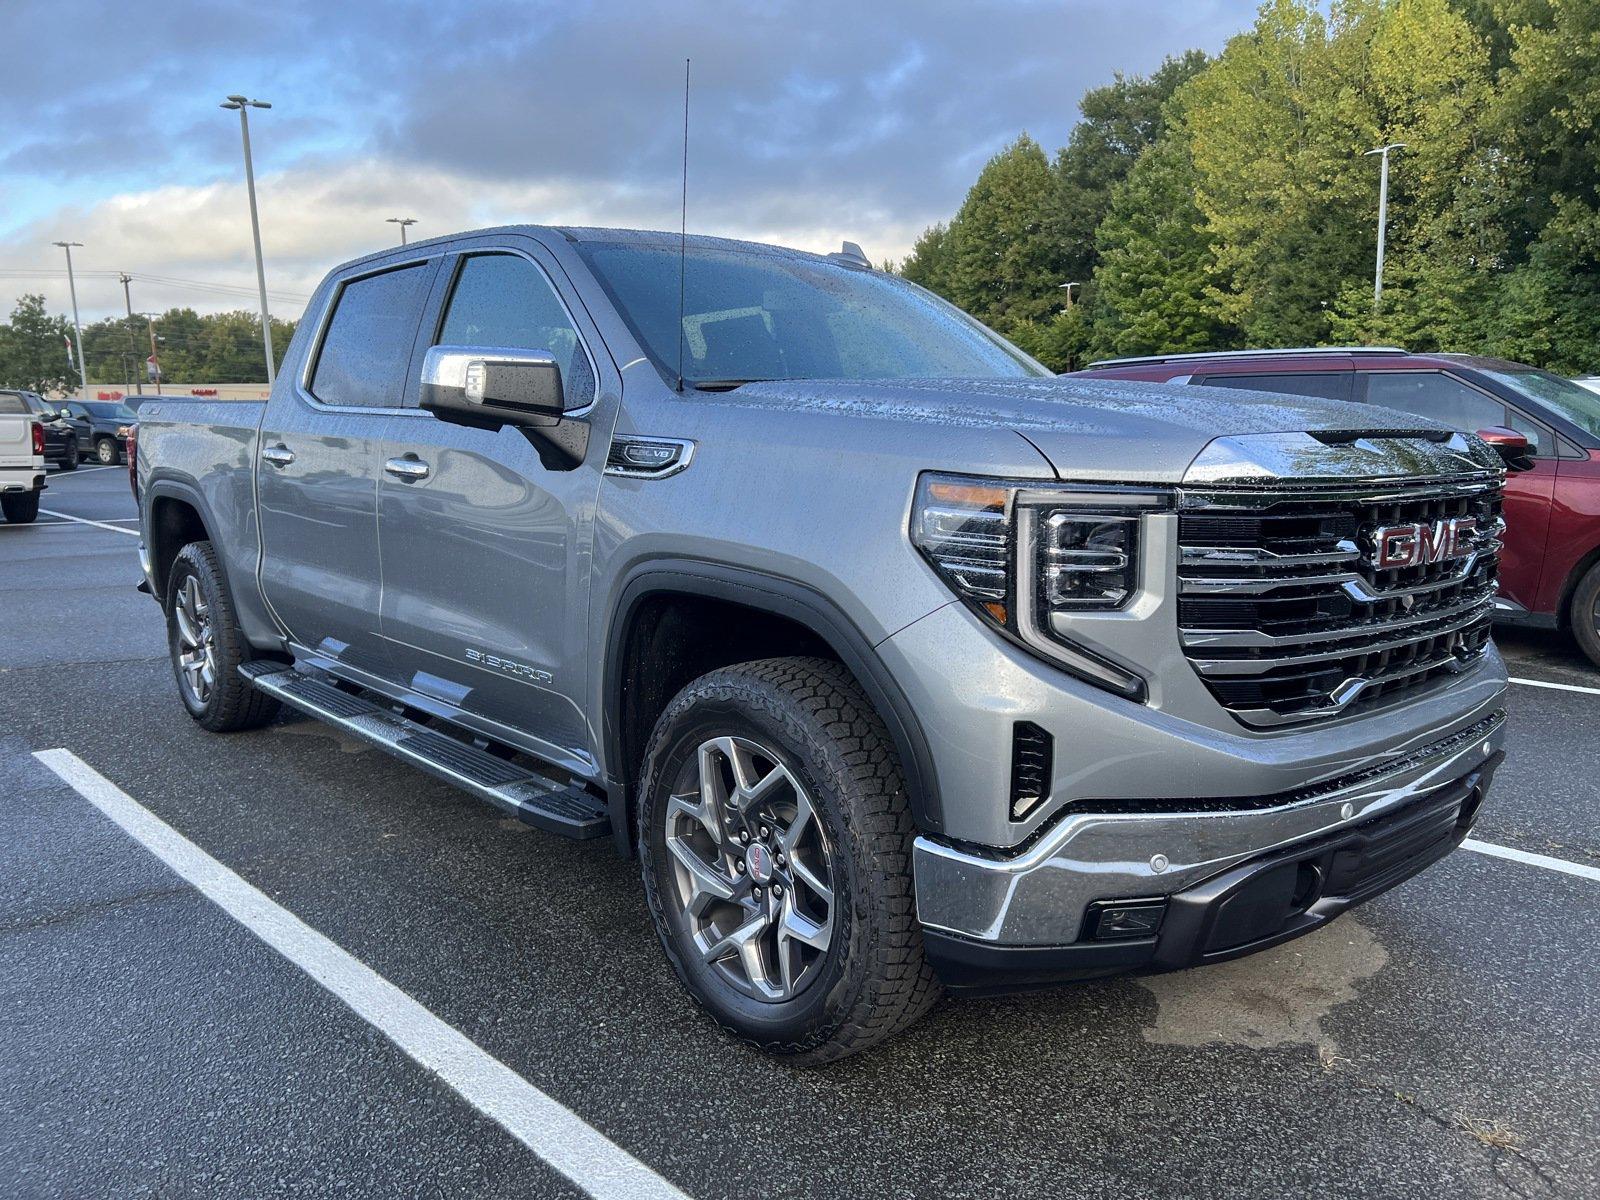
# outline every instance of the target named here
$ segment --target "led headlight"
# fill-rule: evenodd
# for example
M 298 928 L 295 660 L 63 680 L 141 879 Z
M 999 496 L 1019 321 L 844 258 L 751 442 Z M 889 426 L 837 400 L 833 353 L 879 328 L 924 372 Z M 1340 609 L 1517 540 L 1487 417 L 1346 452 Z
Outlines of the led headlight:
M 996 626 L 1075 675 L 1130 698 L 1143 699 L 1145 682 L 1135 673 L 1076 642 L 1061 628 L 1064 618 L 1119 610 L 1137 595 L 1141 512 L 1170 507 L 1170 496 L 1148 490 L 1049 485 L 926 474 L 919 481 L 911 528 L 912 541 L 953 591 Z

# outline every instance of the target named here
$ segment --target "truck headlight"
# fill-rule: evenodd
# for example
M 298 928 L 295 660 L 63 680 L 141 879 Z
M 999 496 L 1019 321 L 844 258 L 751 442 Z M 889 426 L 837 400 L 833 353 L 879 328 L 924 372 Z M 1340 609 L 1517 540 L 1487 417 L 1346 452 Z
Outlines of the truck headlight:
M 1124 608 L 1138 592 L 1139 547 L 1143 512 L 1171 508 L 1171 497 L 1160 491 L 992 480 L 928 473 L 920 477 L 910 533 L 914 544 L 954 592 L 1005 633 L 1079 677 L 1133 699 L 1143 700 L 1146 685 L 1138 674 L 1066 636 L 1054 618 L 1110 612 Z

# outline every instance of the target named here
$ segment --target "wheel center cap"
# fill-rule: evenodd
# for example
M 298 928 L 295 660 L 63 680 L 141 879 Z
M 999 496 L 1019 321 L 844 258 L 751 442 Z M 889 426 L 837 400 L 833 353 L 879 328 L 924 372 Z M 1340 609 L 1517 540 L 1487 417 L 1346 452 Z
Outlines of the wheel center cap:
M 753 842 L 746 848 L 745 855 L 746 866 L 750 877 L 755 883 L 766 884 L 772 879 L 773 859 L 771 851 L 761 842 Z

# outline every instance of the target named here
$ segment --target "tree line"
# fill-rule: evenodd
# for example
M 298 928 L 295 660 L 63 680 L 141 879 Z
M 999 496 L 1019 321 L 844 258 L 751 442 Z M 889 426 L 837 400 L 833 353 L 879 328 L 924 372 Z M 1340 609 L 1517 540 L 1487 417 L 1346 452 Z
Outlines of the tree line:
M 1197 50 L 1170 60 L 1148 77 L 1122 76 L 1082 97 L 1080 120 L 1053 159 L 1025 133 L 986 164 L 951 221 L 927 229 L 898 269 L 1010 336 L 1056 370 L 1115 355 L 1295 345 L 1397 343 L 1412 349 L 1485 352 L 1571 373 L 1600 370 L 1600 8 L 1596 0 L 1337 0 L 1330 8 L 1297 0 L 1266 0 L 1252 26 L 1211 59 Z M 1391 160 L 1387 257 L 1381 308 L 1373 305 L 1379 159 L 1362 152 L 1393 141 L 1407 143 Z
M 193 383 L 265 383 L 266 375 L 259 314 L 243 311 L 200 314 L 189 308 L 173 308 L 154 317 L 153 324 L 163 385 Z M 28 293 L 18 300 L 6 322 L 0 324 L 0 386 L 23 388 L 47 394 L 77 390 L 78 377 L 69 348 L 74 341 L 72 323 L 65 315 L 48 313 L 42 295 Z M 147 380 L 146 361 L 151 352 L 151 322 L 143 316 L 106 318 L 83 326 L 84 357 L 91 389 L 131 391 L 134 380 Z M 280 366 L 296 323 L 272 318 L 274 361 Z

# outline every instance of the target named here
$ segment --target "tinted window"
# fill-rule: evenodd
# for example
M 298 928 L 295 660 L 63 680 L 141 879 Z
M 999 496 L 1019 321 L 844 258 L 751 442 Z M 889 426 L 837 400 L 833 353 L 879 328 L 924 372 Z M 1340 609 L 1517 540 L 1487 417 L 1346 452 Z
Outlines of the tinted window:
M 102 419 L 117 420 L 133 419 L 136 415 L 135 411 L 126 404 L 114 403 L 92 403 L 85 405 L 78 405 L 72 406 L 76 415 L 82 415 L 85 409 Z
M 691 383 L 784 378 L 1036 377 L 1045 371 L 984 326 L 925 291 L 894 276 L 803 255 L 749 246 L 689 245 L 683 272 L 683 320 L 679 322 L 680 260 L 678 243 L 583 241 L 577 246 L 660 372 L 675 379 L 681 340 L 684 378 Z
M 0 393 L 0 413 L 7 414 L 21 414 L 29 411 L 20 396 L 10 393 Z
M 1352 372 L 1329 371 L 1316 373 L 1280 374 L 1255 374 L 1224 376 L 1208 376 L 1202 381 L 1208 386 L 1258 390 L 1292 395 L 1344 400 L 1350 399 Z
M 400 404 L 428 275 L 427 265 L 421 264 L 355 280 L 343 286 L 318 356 L 311 387 L 312 394 L 326 404 L 391 408 Z
M 1365 374 L 1368 401 L 1384 407 L 1433 419 L 1455 429 L 1470 432 L 1507 423 L 1504 404 L 1449 376 L 1436 372 L 1373 372 Z
M 1506 411 L 1506 426 L 1526 436 L 1535 449 L 1537 455 L 1543 457 L 1556 457 L 1556 452 L 1552 433 L 1540 425 L 1508 407 Z
M 542 270 L 527 260 L 510 254 L 470 256 L 461 265 L 437 344 L 550 351 L 561 369 L 564 394 L 568 407 L 582 407 L 593 400 L 595 385 L 592 369 L 574 326 Z

